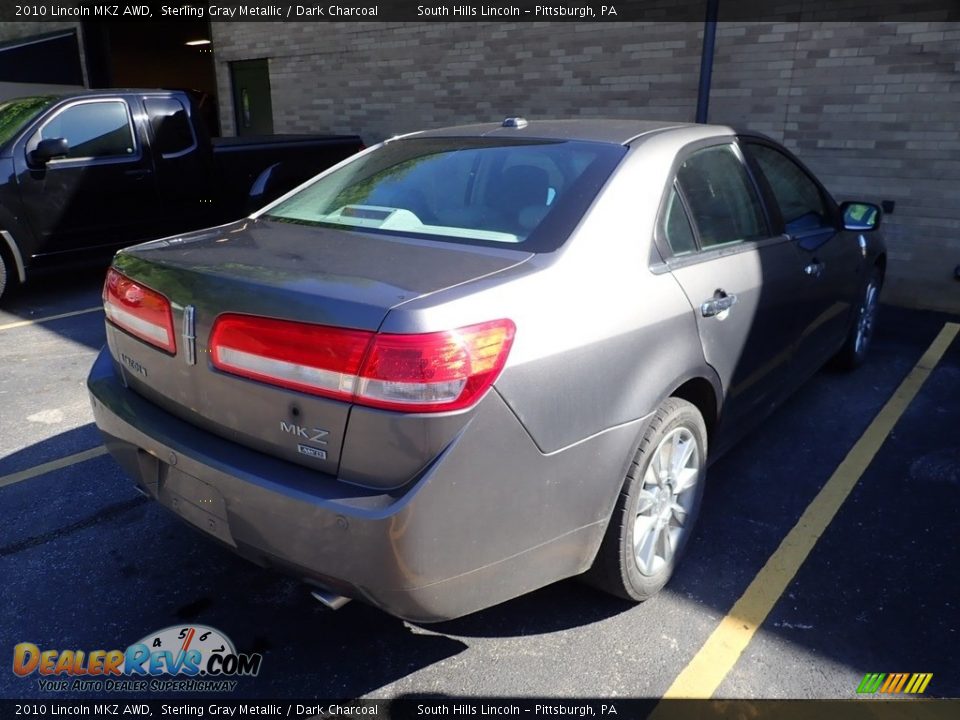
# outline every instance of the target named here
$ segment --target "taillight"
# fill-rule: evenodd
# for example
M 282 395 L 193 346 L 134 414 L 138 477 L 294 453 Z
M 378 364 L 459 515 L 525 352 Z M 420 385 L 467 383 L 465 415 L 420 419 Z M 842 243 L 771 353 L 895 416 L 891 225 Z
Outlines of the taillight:
M 408 412 L 436 412 L 461 409 L 472 405 L 494 382 L 504 367 L 516 328 L 511 320 L 497 320 L 450 331 L 422 334 L 381 334 L 256 317 L 228 314 L 218 318 L 211 334 L 210 347 L 213 366 L 221 370 L 271 384 L 365 405 Z
M 176 354 L 176 342 L 173 330 L 173 323 L 170 303 L 163 295 L 127 277 L 111 267 L 107 275 L 103 291 L 104 312 L 109 321 L 141 340 L 172 354 Z
M 449 331 L 416 335 L 379 334 L 374 337 L 371 348 L 361 371 L 355 399 L 359 403 L 388 409 L 426 411 L 453 410 L 470 406 L 494 382 L 503 368 L 514 337 L 515 327 L 511 320 L 498 320 Z
M 352 395 L 362 359 L 370 340 L 371 333 L 242 315 L 222 315 L 217 320 L 211 333 L 210 346 L 212 363 L 216 368 L 235 374 L 269 383 L 324 396 L 349 399 Z

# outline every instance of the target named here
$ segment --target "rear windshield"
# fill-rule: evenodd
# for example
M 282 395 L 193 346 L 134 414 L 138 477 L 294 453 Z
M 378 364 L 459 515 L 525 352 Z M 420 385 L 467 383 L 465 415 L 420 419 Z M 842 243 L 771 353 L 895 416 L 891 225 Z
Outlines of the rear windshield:
M 487 138 L 414 138 L 393 141 L 321 178 L 269 210 L 265 217 L 276 220 L 372 232 L 496 246 L 521 245 L 525 251 L 543 252 L 555 249 L 566 239 L 626 151 L 625 147 L 602 143 L 543 140 L 510 140 Z
M 26 97 L 0 102 L 0 148 L 16 135 L 27 123 L 31 121 L 54 102 L 57 98 L 53 96 L 39 96 L 35 97 Z

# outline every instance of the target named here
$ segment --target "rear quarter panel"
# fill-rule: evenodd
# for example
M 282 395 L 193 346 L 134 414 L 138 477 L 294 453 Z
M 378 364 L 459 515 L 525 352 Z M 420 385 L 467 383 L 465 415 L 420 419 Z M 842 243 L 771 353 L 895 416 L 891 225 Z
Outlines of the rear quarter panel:
M 401 305 L 388 315 L 382 329 L 388 332 L 416 332 L 455 327 L 506 316 L 516 323 L 517 331 L 508 364 L 496 387 L 543 454 L 555 453 L 590 437 L 649 415 L 683 380 L 698 375 L 711 377 L 703 357 L 691 305 L 671 274 L 650 269 L 660 261 L 652 245 L 653 229 L 678 138 L 656 142 L 656 137 L 632 149 L 572 235 L 559 251 L 541 255 L 505 274 Z M 696 128 L 679 132 L 696 138 L 705 131 Z

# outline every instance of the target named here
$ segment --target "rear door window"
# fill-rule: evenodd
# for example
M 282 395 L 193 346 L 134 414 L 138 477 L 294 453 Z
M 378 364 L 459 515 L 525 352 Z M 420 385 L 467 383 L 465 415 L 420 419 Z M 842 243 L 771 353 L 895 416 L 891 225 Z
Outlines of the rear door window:
M 677 178 L 697 228 L 703 249 L 762 238 L 768 236 L 768 229 L 760 199 L 743 163 L 730 144 L 699 150 L 690 155 L 679 168 Z
M 663 234 L 669 246 L 673 256 L 681 256 L 695 252 L 697 248 L 695 238 L 691 224 L 678 192 L 675 186 L 670 192 L 663 220 Z
M 192 149 L 196 143 L 193 131 L 187 111 L 181 101 L 173 97 L 151 97 L 144 100 L 150 124 L 153 146 L 157 153 L 165 158 L 180 155 Z

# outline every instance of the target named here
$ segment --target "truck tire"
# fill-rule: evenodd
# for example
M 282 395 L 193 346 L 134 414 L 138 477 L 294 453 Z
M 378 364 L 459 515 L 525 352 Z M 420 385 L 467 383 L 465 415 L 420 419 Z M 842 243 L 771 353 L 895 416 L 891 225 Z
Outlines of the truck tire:
M 670 397 L 658 408 L 646 430 L 629 468 L 604 538 L 593 565 L 584 578 L 589 584 L 616 596 L 638 602 L 651 598 L 668 582 L 690 539 L 702 501 L 707 453 L 707 433 L 703 417 L 696 407 L 687 401 Z
M 8 284 L 13 284 L 8 282 L 9 274 L 9 269 L 3 252 L 0 252 L 0 300 L 1 302 L 8 288 Z

